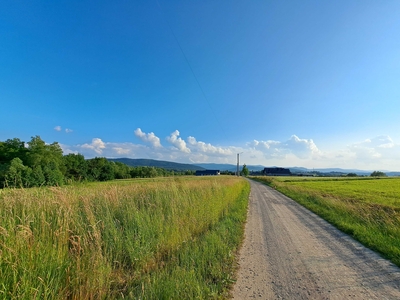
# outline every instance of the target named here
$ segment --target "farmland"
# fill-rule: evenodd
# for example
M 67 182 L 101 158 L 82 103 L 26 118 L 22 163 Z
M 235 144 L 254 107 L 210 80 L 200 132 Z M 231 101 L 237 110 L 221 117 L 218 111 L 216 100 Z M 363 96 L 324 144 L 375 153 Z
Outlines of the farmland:
M 261 181 L 278 190 L 327 220 L 341 230 L 349 234 L 368 247 L 376 251 L 396 264 L 400 267 L 400 178 L 362 178 L 358 179 L 338 178 L 313 178 L 291 177 L 255 177 L 256 180 Z
M 232 283 L 235 269 L 235 253 L 243 235 L 243 225 L 246 217 L 249 183 L 238 177 L 221 177 L 198 178 L 192 177 L 124 180 L 100 183 L 79 184 L 62 187 L 48 187 L 25 189 L 0 189 L 0 298 L 11 299 L 106 299 L 132 298 L 155 299 L 214 298 L 223 297 Z

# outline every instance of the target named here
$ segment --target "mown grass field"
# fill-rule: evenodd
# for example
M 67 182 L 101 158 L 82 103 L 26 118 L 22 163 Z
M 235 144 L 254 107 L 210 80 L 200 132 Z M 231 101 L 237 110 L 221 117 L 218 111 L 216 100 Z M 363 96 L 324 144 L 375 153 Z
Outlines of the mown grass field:
M 342 178 L 315 178 L 293 177 L 255 177 L 254 179 L 261 181 L 275 188 L 330 222 L 341 230 L 349 234 L 368 247 L 376 251 L 396 264 L 400 267 L 400 178 L 360 178 L 356 179 Z
M 226 297 L 235 272 L 235 253 L 242 239 L 249 192 L 248 182 L 236 176 L 204 177 L 188 177 L 139 180 L 127 180 L 115 182 L 95 183 L 53 188 L 11 189 L 0 190 L 0 298 L 9 299 L 205 299 Z

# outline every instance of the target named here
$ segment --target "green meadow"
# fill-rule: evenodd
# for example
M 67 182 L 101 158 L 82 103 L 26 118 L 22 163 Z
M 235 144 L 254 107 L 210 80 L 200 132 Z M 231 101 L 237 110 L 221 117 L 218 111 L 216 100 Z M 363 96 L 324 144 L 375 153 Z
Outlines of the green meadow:
M 283 193 L 317 214 L 341 230 L 347 233 L 368 247 L 376 251 L 396 264 L 400 267 L 400 178 L 315 178 L 293 177 L 255 177 L 254 179 L 265 183 Z
M 0 298 L 5 299 L 209 299 L 227 298 L 229 289 L 234 281 L 236 252 L 242 239 L 250 187 L 248 181 L 233 176 L 197 177 L 192 177 L 128 180 L 99 183 L 79 184 L 71 186 L 0 190 Z

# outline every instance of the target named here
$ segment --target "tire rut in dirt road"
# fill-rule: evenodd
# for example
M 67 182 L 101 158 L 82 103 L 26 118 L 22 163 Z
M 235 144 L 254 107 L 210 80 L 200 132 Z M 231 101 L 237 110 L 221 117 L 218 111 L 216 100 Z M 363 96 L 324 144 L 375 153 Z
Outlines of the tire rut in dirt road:
M 249 206 L 248 219 L 245 230 L 245 240 L 240 252 L 238 280 L 233 289 L 233 299 L 246 299 L 250 298 L 263 299 L 400 299 L 400 269 L 394 265 L 360 244 L 328 223 L 287 197 L 269 187 L 257 182 L 251 181 L 251 190 Z

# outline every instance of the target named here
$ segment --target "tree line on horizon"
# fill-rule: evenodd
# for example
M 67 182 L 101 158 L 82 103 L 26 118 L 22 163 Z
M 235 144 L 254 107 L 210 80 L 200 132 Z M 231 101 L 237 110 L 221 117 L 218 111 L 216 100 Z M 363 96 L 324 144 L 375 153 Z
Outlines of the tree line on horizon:
M 9 139 L 4 142 L 0 141 L 0 188 L 7 187 L 27 187 L 50 186 L 59 186 L 74 182 L 97 181 L 105 181 L 117 179 L 142 178 L 149 178 L 163 176 L 186 175 L 193 175 L 195 171 L 183 171 L 179 172 L 155 167 L 134 167 L 118 162 L 112 162 L 103 157 L 96 157 L 92 159 L 85 159 L 83 155 L 79 154 L 70 154 L 64 155 L 62 150 L 57 141 L 47 145 L 39 136 L 33 136 L 30 141 L 26 143 L 17 138 Z

